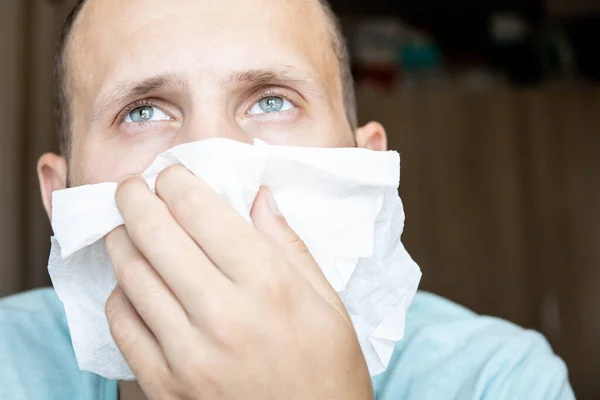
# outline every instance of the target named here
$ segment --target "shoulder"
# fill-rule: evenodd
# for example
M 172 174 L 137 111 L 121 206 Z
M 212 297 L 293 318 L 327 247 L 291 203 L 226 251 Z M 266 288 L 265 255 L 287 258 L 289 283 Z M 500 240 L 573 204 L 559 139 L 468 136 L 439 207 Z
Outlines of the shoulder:
M 72 347 L 65 315 L 61 303 L 52 289 L 39 289 L 0 300 L 0 398 L 86 398 L 93 393 L 94 398 L 105 398 L 99 395 L 106 386 L 97 376 L 79 371 Z
M 46 351 L 50 353 L 55 353 L 60 349 L 62 354 L 62 349 L 68 347 L 70 342 L 69 333 L 61 303 L 51 289 L 42 289 L 16 295 L 0 300 L 0 357 L 18 356 L 9 361 L 13 363 L 28 362 L 28 356 L 39 356 L 41 352 Z M 68 354 L 62 357 L 68 359 Z
M 458 305 L 433 294 L 419 292 L 407 314 L 405 337 L 398 343 L 387 371 L 374 379 L 378 400 L 403 397 L 424 399 L 471 398 L 506 399 L 510 398 L 547 399 L 574 399 L 569 383 L 566 366 L 554 353 L 542 335 L 534 331 L 526 330 L 506 321 L 491 317 L 480 316 Z
M 62 306 L 55 293 L 52 289 L 46 288 L 23 293 L 0 299 L 0 321 L 21 326 L 26 325 L 34 321 L 43 321 L 62 328 L 63 333 L 69 333 L 66 329 L 66 322 Z M 6 335 L 11 332 L 3 325 L 0 325 L 0 334 Z

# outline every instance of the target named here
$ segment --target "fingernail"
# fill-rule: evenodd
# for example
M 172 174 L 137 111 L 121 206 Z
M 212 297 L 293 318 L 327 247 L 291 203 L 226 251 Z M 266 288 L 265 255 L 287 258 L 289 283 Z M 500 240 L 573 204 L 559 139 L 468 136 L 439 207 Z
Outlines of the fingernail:
M 266 192 L 267 198 L 267 202 L 270 210 L 273 214 L 277 216 L 281 216 L 282 215 L 280 210 L 275 199 L 275 198 L 270 190 L 266 187 L 264 187 L 264 191 Z

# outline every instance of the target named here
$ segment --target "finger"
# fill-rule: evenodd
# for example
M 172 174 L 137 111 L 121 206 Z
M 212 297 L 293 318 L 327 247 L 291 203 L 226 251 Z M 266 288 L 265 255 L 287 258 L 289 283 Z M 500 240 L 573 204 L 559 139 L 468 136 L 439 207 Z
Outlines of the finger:
M 215 298 L 225 293 L 228 285 L 228 280 L 212 263 L 203 251 L 175 220 L 166 206 L 157 196 L 151 193 L 145 181 L 140 178 L 133 178 L 121 184 L 116 195 L 116 202 L 123 217 L 128 234 L 134 244 L 171 290 L 191 317 L 196 315 L 204 302 L 205 297 Z
M 121 289 L 125 294 L 139 315 L 167 353 L 176 351 L 181 342 L 180 338 L 173 338 L 173 330 L 181 330 L 190 329 L 190 322 L 184 310 L 173 294 L 133 244 L 124 227 L 121 226 L 106 236 L 106 244 L 113 266 L 118 283 Z
M 160 174 L 156 183 L 156 193 L 165 203 L 178 222 L 198 244 L 215 265 L 233 281 L 239 282 L 249 279 L 255 272 L 254 267 L 258 265 L 264 268 L 269 268 L 264 261 L 267 243 L 255 229 L 218 194 L 204 182 L 193 175 L 183 167 L 175 166 L 167 169 Z
M 106 303 L 106 315 L 109 325 L 111 334 L 123 356 L 137 379 L 143 387 L 148 387 L 160 381 L 160 376 L 168 376 L 168 365 L 158 342 L 128 299 L 123 290 L 117 286 Z
M 251 215 L 255 228 L 275 245 L 297 269 L 302 275 L 322 297 L 337 308 L 344 307 L 339 297 L 326 278 L 321 269 L 310 253 L 305 244 L 298 235 L 294 232 L 280 212 L 275 199 L 270 190 L 266 187 L 261 187 L 252 209 Z

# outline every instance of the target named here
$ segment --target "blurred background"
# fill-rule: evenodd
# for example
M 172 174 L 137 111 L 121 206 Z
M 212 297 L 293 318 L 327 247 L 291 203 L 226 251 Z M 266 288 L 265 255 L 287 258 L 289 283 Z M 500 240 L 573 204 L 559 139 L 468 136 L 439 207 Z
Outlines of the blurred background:
M 600 259 L 600 72 L 597 42 L 600 38 L 600 0 L 422 0 L 417 1 L 333 0 L 351 45 L 361 122 L 377 119 L 388 129 L 390 147 L 402 155 L 401 193 L 407 214 L 404 242 L 424 272 L 421 289 L 437 293 L 481 313 L 494 315 L 542 332 L 569 366 L 572 383 L 579 399 L 600 399 Z M 46 271 L 50 229 L 39 199 L 35 170 L 37 157 L 47 150 L 57 151 L 52 88 L 53 54 L 62 24 L 74 0 L 0 0 L 0 296 L 50 284 Z

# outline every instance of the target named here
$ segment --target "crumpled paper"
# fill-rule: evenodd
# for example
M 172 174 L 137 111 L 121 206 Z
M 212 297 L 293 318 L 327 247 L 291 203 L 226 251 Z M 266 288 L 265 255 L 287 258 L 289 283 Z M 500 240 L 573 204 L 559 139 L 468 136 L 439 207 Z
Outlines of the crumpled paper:
M 421 277 L 420 269 L 407 253 L 401 242 L 404 220 L 403 206 L 397 192 L 400 175 L 400 160 L 397 152 L 381 152 L 352 148 L 306 148 L 269 145 L 257 139 L 253 145 L 225 139 L 211 139 L 177 146 L 160 155 L 143 175 L 152 190 L 159 173 L 170 165 L 181 164 L 207 183 L 250 223 L 250 210 L 261 185 L 267 185 L 272 192 L 282 213 L 290 225 L 305 242 L 331 284 L 341 297 L 352 320 L 372 377 L 386 370 L 396 343 L 403 337 L 405 316 L 415 294 Z M 135 378 L 111 336 L 104 311 L 106 301 L 117 283 L 103 240 L 104 236 L 123 223 L 114 200 L 117 183 L 101 183 L 54 192 L 52 222 L 54 234 L 48 268 L 56 291 L 65 309 L 72 340 L 79 367 L 110 379 L 131 380 Z

